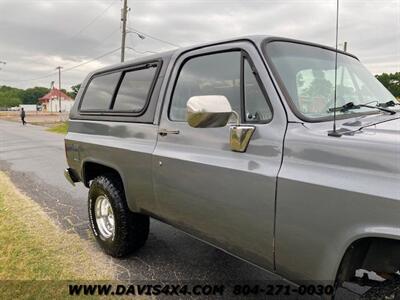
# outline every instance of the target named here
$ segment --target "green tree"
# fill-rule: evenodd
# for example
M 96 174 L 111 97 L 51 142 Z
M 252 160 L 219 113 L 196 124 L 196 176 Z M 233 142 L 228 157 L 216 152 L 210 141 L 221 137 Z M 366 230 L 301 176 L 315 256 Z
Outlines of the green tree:
M 20 98 L 24 90 L 8 86 L 3 86 L 5 85 L 1 86 L 0 87 L 0 95 L 6 95 L 10 97 L 16 98 Z
M 49 88 L 41 87 L 35 87 L 33 88 L 29 88 L 24 91 L 23 92 L 21 96 L 22 103 L 25 104 L 38 104 L 38 99 L 42 97 L 50 91 Z
M 392 93 L 395 97 L 400 98 L 400 72 L 395 72 L 397 73 L 383 73 L 379 75 L 376 75 L 376 78 Z
M 75 98 L 78 93 L 81 86 L 81 84 L 78 84 L 71 87 L 71 89 L 72 91 L 68 93 L 70 97 L 72 97 L 74 100 Z
M 7 86 L 0 86 L 0 108 L 7 108 L 15 106 L 17 106 L 22 103 L 21 98 L 21 96 L 23 92 L 24 91 L 20 89 Z
M 21 104 L 21 100 L 18 98 L 12 98 L 1 96 L 0 97 L 0 108 L 8 108 L 18 106 Z

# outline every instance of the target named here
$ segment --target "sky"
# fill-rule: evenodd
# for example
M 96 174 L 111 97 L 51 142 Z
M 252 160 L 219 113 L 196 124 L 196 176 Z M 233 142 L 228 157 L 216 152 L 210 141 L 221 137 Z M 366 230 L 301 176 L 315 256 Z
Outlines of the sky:
M 73 85 L 80 83 L 90 71 L 120 62 L 121 29 L 120 21 L 122 0 L 0 0 L 0 60 L 7 64 L 0 63 L 0 84 L 24 88 L 39 86 L 50 87 L 51 81 L 58 83 L 57 66 L 62 66 L 62 87 L 69 89 Z M 127 0 L 130 11 L 128 15 L 128 28 L 126 60 L 177 47 L 252 34 L 263 34 L 287 37 L 335 46 L 336 0 L 212 0 L 151 0 L 141 1 Z M 339 29 L 339 47 L 343 47 L 343 42 L 348 41 L 348 51 L 356 55 L 367 67 L 374 74 L 400 71 L 400 0 L 340 0 Z M 141 31 L 147 38 L 141 39 L 133 31 Z

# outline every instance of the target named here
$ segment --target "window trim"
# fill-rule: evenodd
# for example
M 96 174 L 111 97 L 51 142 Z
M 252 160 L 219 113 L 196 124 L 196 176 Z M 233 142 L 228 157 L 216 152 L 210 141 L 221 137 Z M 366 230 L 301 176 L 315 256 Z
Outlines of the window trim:
M 264 85 L 260 77 L 256 67 L 248 53 L 244 51 L 242 51 L 242 58 L 241 56 L 242 64 L 242 68 L 241 72 L 243 77 L 241 86 L 243 89 L 243 107 L 246 108 L 245 86 L 244 73 L 244 66 L 245 60 L 247 60 L 260 89 L 269 108 L 271 113 L 271 116 L 269 120 L 263 120 L 256 122 L 246 122 L 246 115 L 243 116 L 245 125 L 246 124 L 267 124 L 272 121 L 273 117 L 273 109 L 271 103 Z M 245 111 L 243 110 L 244 114 L 245 114 Z
M 172 120 L 170 116 L 173 98 L 178 79 L 179 79 L 182 69 L 187 62 L 192 59 L 199 57 L 217 54 L 232 52 L 239 52 L 240 56 L 240 74 L 239 78 L 240 82 L 240 99 L 241 109 L 240 118 L 241 116 L 240 124 L 268 124 L 273 120 L 274 112 L 269 98 L 264 85 L 259 77 L 257 69 L 254 64 L 248 52 L 243 49 L 239 47 L 234 47 L 229 49 L 217 50 L 187 56 L 183 60 L 179 65 L 177 73 L 174 79 L 173 87 L 169 98 L 169 104 L 167 112 L 167 117 L 168 121 L 178 123 L 187 123 L 186 119 L 185 121 Z M 251 68 L 256 70 L 256 74 L 254 74 L 257 82 L 263 94 L 265 100 L 271 112 L 271 117 L 269 120 L 254 122 L 246 122 L 245 113 L 244 81 L 244 60 L 247 59 L 249 63 Z
M 79 115 L 109 116 L 132 116 L 139 117 L 145 113 L 150 103 L 151 98 L 161 70 L 162 64 L 162 59 L 143 62 L 138 64 L 128 66 L 124 68 L 116 68 L 112 70 L 108 70 L 103 72 L 96 73 L 92 75 L 86 85 L 81 97 L 80 98 L 80 102 L 78 108 Z M 116 111 L 112 110 L 115 103 L 115 100 L 124 77 L 126 73 L 139 70 L 145 69 L 155 67 L 156 69 L 146 98 L 146 102 L 143 108 L 139 111 L 120 110 Z M 83 102 L 85 98 L 85 95 L 90 84 L 95 78 L 111 74 L 119 72 L 119 77 L 113 91 L 111 101 L 108 109 L 96 109 L 82 110 L 81 107 Z

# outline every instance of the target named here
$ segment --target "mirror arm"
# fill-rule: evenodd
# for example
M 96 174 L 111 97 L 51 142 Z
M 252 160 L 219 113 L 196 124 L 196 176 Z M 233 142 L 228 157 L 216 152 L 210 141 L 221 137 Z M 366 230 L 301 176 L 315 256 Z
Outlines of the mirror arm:
M 232 114 L 235 116 L 236 120 L 236 126 L 240 126 L 240 116 L 236 111 L 232 110 Z

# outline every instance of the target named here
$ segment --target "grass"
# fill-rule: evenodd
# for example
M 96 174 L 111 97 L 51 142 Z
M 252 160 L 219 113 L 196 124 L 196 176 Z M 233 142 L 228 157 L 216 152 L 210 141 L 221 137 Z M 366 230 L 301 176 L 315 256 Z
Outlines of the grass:
M 51 127 L 46 130 L 48 131 L 53 132 L 61 134 L 67 134 L 68 128 L 68 122 L 64 122 L 60 123 L 55 124 L 57 125 L 51 126 Z
M 4 173 L 0 171 L 0 299 L 55 299 L 68 297 L 68 281 L 75 284 L 89 281 L 114 280 L 116 272 L 107 257 L 97 250 L 87 241 L 83 240 L 73 233 L 67 233 L 56 226 L 42 210 L 38 204 L 19 192 Z

